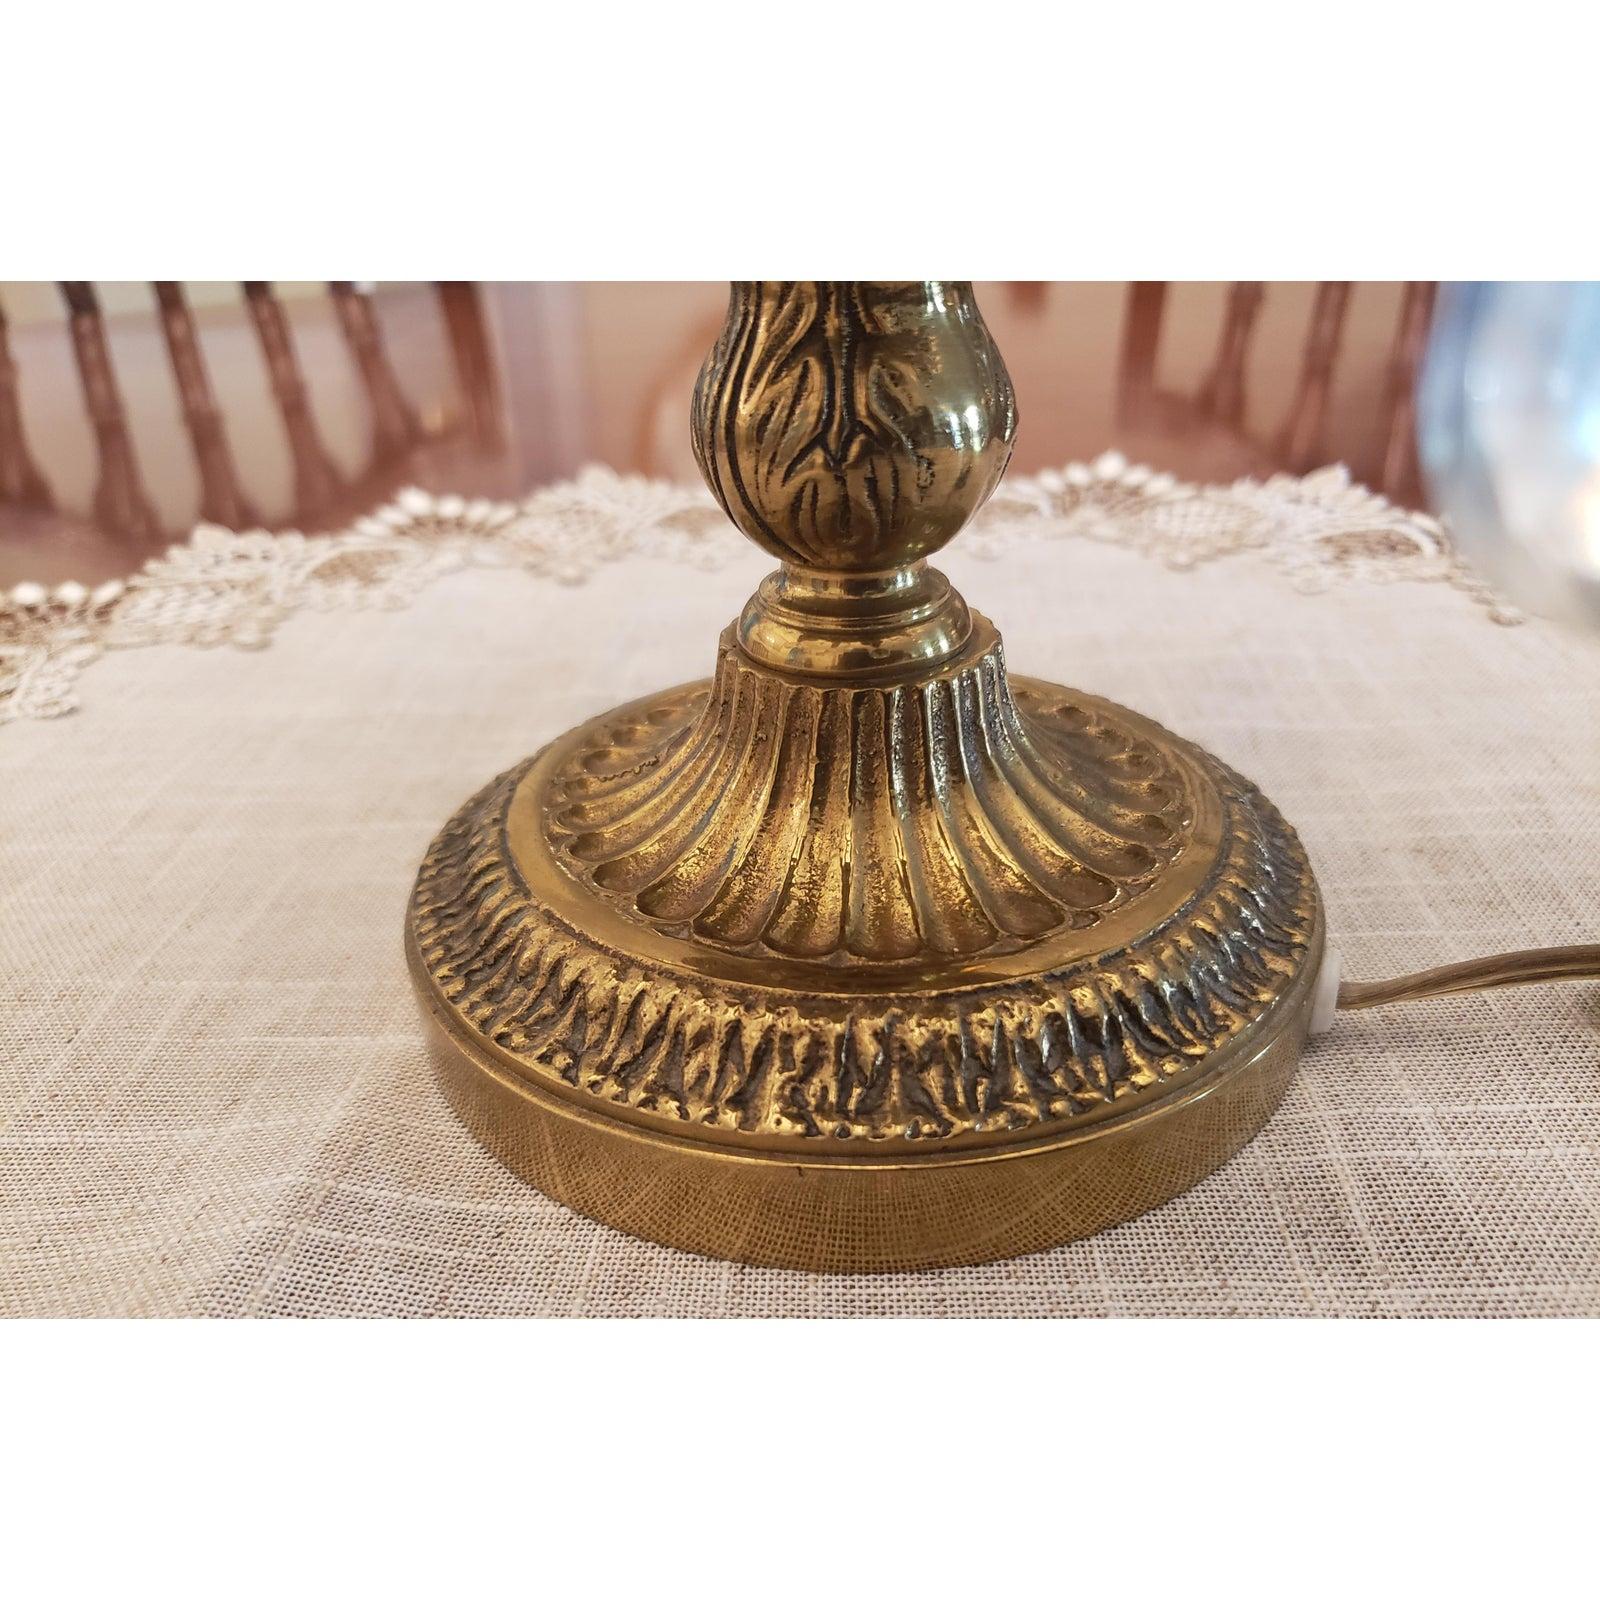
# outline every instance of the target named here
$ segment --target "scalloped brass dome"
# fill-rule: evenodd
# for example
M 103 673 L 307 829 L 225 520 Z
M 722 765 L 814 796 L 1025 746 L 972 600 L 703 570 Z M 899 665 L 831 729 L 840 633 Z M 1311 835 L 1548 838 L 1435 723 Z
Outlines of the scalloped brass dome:
M 982 619 L 968 649 L 928 677 L 878 688 L 806 683 L 763 671 L 725 638 L 712 688 L 684 723 L 616 731 L 614 742 L 577 753 L 555 779 L 550 820 L 552 849 L 567 870 L 618 905 L 679 937 L 817 963 L 880 964 L 1016 948 L 1057 929 L 1087 929 L 1161 882 L 1161 869 L 1185 848 L 1203 780 L 1126 725 L 1062 696 L 1025 714 L 1012 694 L 994 629 Z

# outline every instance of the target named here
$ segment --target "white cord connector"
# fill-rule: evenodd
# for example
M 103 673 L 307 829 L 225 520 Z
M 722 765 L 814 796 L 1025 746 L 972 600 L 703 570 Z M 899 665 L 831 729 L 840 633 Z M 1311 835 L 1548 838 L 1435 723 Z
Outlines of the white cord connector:
M 1330 946 L 1326 948 L 1316 982 L 1308 1031 L 1311 1036 L 1321 1035 L 1332 1027 L 1337 1014 L 1341 964 L 1338 950 Z

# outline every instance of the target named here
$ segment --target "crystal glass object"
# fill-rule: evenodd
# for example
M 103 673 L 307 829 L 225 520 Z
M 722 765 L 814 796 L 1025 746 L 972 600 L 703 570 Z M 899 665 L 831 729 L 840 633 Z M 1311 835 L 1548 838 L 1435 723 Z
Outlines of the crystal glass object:
M 1594 630 L 1600 629 L 1600 283 L 1463 283 L 1443 285 L 1418 395 L 1419 450 L 1437 510 L 1448 519 L 1466 557 L 1509 597 L 1528 609 Z

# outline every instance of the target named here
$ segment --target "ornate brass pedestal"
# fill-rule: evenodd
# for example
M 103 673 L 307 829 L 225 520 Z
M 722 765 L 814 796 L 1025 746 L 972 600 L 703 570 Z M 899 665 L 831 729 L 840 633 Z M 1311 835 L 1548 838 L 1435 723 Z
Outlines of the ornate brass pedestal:
M 1123 1221 L 1191 1186 L 1248 1141 L 1279 1103 L 1305 1033 L 1322 940 L 1319 894 L 1295 834 L 1254 787 L 1207 754 L 1127 709 L 1050 684 L 1008 677 L 998 633 L 924 563 L 981 505 L 1005 470 L 1016 423 L 1010 383 L 966 283 L 740 283 L 695 394 L 693 434 L 704 476 L 736 525 L 783 562 L 721 639 L 714 678 L 622 707 L 568 733 L 470 799 L 429 848 L 407 917 L 408 947 L 447 1089 L 468 1126 L 502 1159 L 560 1202 L 639 1236 L 736 1260 L 833 1271 L 887 1270 L 979 1261 L 1040 1249 Z

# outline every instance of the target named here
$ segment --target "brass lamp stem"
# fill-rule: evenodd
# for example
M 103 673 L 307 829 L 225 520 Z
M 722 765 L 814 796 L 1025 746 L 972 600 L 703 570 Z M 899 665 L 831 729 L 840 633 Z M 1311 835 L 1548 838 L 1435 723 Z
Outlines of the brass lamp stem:
M 741 619 L 738 640 L 749 656 L 770 666 L 828 676 L 924 669 L 956 654 L 972 631 L 965 603 L 924 560 L 952 538 L 995 489 L 1009 459 L 1017 423 L 1010 379 L 965 283 L 741 282 L 732 285 L 728 318 L 697 382 L 692 411 L 692 443 L 707 484 L 740 530 L 784 564 L 755 594 Z

